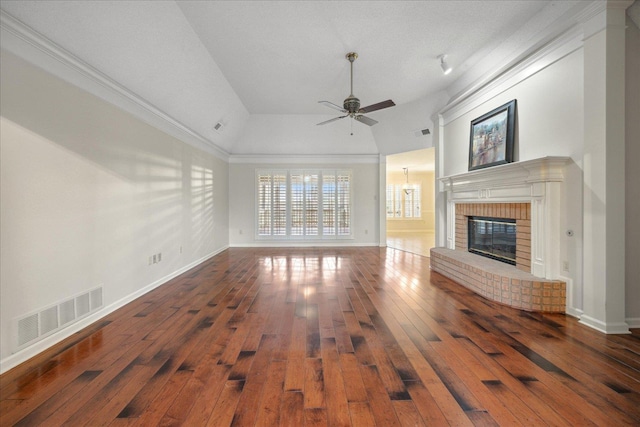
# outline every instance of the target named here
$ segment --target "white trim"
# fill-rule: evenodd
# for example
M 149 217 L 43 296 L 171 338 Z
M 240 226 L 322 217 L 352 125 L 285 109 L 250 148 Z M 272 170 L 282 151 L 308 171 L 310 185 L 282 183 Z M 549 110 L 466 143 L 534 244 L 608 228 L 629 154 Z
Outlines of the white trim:
M 560 274 L 559 262 L 560 258 L 560 223 L 562 208 L 562 199 L 564 166 L 572 159 L 566 157 L 545 157 L 531 160 L 505 164 L 438 179 L 443 185 L 443 191 L 447 191 L 448 235 L 448 249 L 455 249 L 455 212 L 457 203 L 531 203 L 531 274 L 550 280 L 556 279 Z
M 386 216 L 386 195 L 387 171 L 386 156 L 380 153 L 379 158 L 378 172 L 379 170 L 378 185 L 378 215 L 377 217 L 379 233 L 379 243 L 380 247 L 386 247 L 387 223 L 384 219 Z
M 463 201 L 461 200 L 491 199 L 491 201 L 507 201 L 516 198 L 536 196 L 536 188 L 531 187 L 534 183 L 559 182 L 564 181 L 564 166 L 572 160 L 568 157 L 558 157 L 548 156 L 542 158 L 505 164 L 497 166 L 464 173 L 456 175 L 447 176 L 437 179 L 443 186 L 443 191 L 453 192 L 454 200 Z M 496 192 L 496 188 L 508 189 L 512 188 L 516 191 Z
M 630 328 L 640 328 L 640 317 L 635 317 L 637 318 L 626 318 L 625 320 L 629 327 Z
M 348 168 L 296 168 L 292 169 L 274 168 L 256 168 L 254 180 L 255 186 L 254 241 L 300 241 L 351 240 L 355 238 L 352 220 L 354 195 L 353 190 L 353 170 Z M 292 234 L 292 203 L 294 198 L 292 194 L 292 175 L 316 174 L 318 178 L 318 225 L 317 234 L 308 234 L 296 235 Z M 273 177 L 277 174 L 286 174 L 286 223 L 284 235 L 260 234 L 260 175 L 270 176 L 270 182 L 273 183 Z M 324 234 L 324 226 L 323 217 L 325 196 L 323 184 L 325 177 L 333 176 L 335 180 L 334 208 L 336 213 L 339 205 L 338 176 L 349 176 L 349 211 L 350 215 L 349 226 L 350 234 L 338 234 L 339 222 L 336 218 L 334 234 Z M 303 190 L 302 196 L 306 205 L 307 193 Z M 273 211 L 269 213 L 273 220 Z
M 267 248 L 272 247 L 276 248 L 289 247 L 303 247 L 305 248 L 312 247 L 384 247 L 383 245 L 376 242 L 364 243 L 357 243 L 341 241 L 311 241 L 307 240 L 298 242 L 289 240 L 285 241 L 279 242 L 270 241 L 268 242 L 238 243 L 230 245 L 230 248 Z
M 497 71 L 485 76 L 452 97 L 449 102 L 441 111 L 445 125 L 458 118 L 478 106 L 511 88 L 568 55 L 583 47 L 583 34 L 581 28 L 576 26 L 566 32 L 537 50 L 528 53 L 528 56 L 518 58 L 507 64 Z
M 408 233 L 415 234 L 433 234 L 435 233 L 434 229 L 404 229 L 400 230 L 388 230 L 388 233 L 396 234 L 397 233 L 405 233 L 410 234 Z
M 77 322 L 11 355 L 0 361 L 0 375 L 44 351 L 74 334 L 96 322 L 120 308 L 147 293 L 164 284 L 170 280 L 191 269 L 229 248 L 229 246 L 225 246 L 161 278 L 142 288 L 99 310 Z
M 576 307 L 568 307 L 567 306 L 565 315 L 566 314 L 576 318 L 579 319 L 581 318 L 583 314 L 583 310 L 575 308 Z
M 100 98 L 133 115 L 148 124 L 199 149 L 203 150 L 227 162 L 230 154 L 222 149 L 213 142 L 154 106 L 150 103 L 83 61 L 18 20 L 0 9 L 1 46 L 9 51 L 54 75 Z
M 380 158 L 378 154 L 357 154 L 335 155 L 288 155 L 266 154 L 231 154 L 228 159 L 229 163 L 238 164 L 273 164 L 277 165 L 286 164 L 302 165 L 307 164 L 320 164 L 324 165 L 343 164 L 379 164 Z
M 625 322 L 607 323 L 589 316 L 583 314 L 580 318 L 579 323 L 606 334 L 630 334 L 629 325 Z
M 583 315 L 583 311 L 573 306 L 574 297 L 576 294 L 574 287 L 574 280 L 570 277 L 559 275 L 558 280 L 565 282 L 566 298 L 566 304 L 565 313 L 579 319 Z

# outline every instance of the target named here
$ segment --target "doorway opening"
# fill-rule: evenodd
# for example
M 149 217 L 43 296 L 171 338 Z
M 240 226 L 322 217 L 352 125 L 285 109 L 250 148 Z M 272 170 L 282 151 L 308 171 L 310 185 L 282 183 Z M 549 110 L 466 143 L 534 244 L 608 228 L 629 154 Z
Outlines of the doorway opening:
M 435 247 L 435 148 L 428 148 L 387 156 L 386 164 L 386 227 L 387 231 L 386 242 L 389 247 L 429 257 L 430 248 Z

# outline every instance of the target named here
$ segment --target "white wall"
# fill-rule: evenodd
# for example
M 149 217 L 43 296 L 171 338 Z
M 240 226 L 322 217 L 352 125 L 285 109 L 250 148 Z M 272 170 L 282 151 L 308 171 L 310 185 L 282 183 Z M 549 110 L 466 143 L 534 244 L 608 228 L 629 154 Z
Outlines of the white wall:
M 582 65 L 583 61 L 582 50 L 578 50 L 482 104 L 475 106 L 463 115 L 445 125 L 444 162 L 443 176 L 468 172 L 468 160 L 470 121 L 513 99 L 517 99 L 516 154 L 515 162 L 547 156 L 570 156 L 577 162 L 582 161 L 582 143 L 583 139 L 582 120 L 583 115 L 582 96 Z
M 286 164 L 279 163 L 251 164 L 238 164 L 230 163 L 229 168 L 229 246 L 259 246 L 330 245 L 334 246 L 345 245 L 379 245 L 379 165 L 375 164 Z M 255 237 L 256 169 L 348 169 L 352 171 L 352 193 L 353 201 L 352 226 L 354 233 L 353 239 L 302 241 L 293 240 L 283 241 L 258 240 Z
M 29 348 L 11 357 L 11 320 L 100 285 L 104 286 L 104 308 L 102 314 L 136 294 L 162 283 L 166 278 L 228 246 L 228 165 L 223 161 L 163 133 L 105 102 L 27 63 L 10 53 L 2 50 L 1 89 L 1 221 L 0 341 L 2 369 L 29 356 Z M 162 252 L 161 263 L 148 265 L 148 256 Z
M 127 99 L 113 99 L 113 90 L 107 90 L 91 81 L 84 87 L 92 93 L 118 105 L 179 138 L 189 137 L 196 144 L 204 138 L 213 142 L 227 153 L 243 129 L 249 113 L 182 11 L 180 5 L 172 1 L 149 2 L 127 1 L 79 1 L 64 5 L 60 2 L 2 1 L 2 9 L 32 28 L 38 28 L 39 35 L 35 35 L 28 29 L 9 21 L 3 23 L 1 45 L 24 58 L 34 60 L 46 70 L 80 87 L 84 76 L 79 76 L 58 60 L 59 55 L 74 63 L 76 58 L 70 58 L 51 42 L 61 46 L 123 87 L 136 90 L 134 97 L 154 105 L 154 114 L 149 115 L 147 111 L 141 111 Z M 212 128 L 219 120 L 225 124 L 223 132 L 217 132 Z M 48 59 L 41 50 L 51 49 Z M 5 32 L 5 24 L 13 30 Z M 29 41 L 34 38 L 36 49 Z M 170 120 L 157 119 L 161 115 Z M 175 120 L 181 123 L 176 128 Z
M 640 215 L 640 169 L 638 165 L 640 161 L 640 56 L 640 29 L 627 17 L 626 44 L 626 118 L 626 132 L 625 136 L 626 148 L 626 240 L 626 269 L 625 273 L 626 281 L 625 311 L 630 327 L 640 327 L 640 262 L 640 223 L 637 219 Z
M 573 281 L 571 308 L 582 309 L 582 187 L 583 105 L 583 50 L 579 49 L 506 90 L 480 105 L 474 105 L 468 112 L 444 125 L 443 163 L 442 177 L 467 172 L 470 124 L 472 120 L 513 99 L 517 99 L 515 155 L 514 161 L 522 161 L 548 156 L 569 156 L 574 161 L 566 167 L 564 203 L 567 215 L 561 219 L 561 250 L 569 264 L 569 271 L 562 273 Z M 567 237 L 564 231 L 574 230 L 574 237 Z

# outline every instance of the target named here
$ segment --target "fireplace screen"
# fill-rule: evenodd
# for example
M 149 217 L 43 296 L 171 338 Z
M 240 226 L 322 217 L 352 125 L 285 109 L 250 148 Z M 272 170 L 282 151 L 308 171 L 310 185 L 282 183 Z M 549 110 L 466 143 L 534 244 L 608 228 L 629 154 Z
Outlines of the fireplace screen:
M 514 265 L 516 264 L 516 221 L 508 219 L 481 217 L 468 217 L 468 251 L 474 253 L 491 258 Z

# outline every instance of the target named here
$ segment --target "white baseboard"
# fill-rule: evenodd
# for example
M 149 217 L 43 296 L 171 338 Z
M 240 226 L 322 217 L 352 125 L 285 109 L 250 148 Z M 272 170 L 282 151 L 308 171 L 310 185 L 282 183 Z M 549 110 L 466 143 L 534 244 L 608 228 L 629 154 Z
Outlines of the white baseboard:
M 311 247 L 377 247 L 382 245 L 376 242 L 366 243 L 358 243 L 336 242 L 329 241 L 325 242 L 307 242 L 285 241 L 264 241 L 266 242 L 242 243 L 229 244 L 231 248 L 267 248 L 272 247 L 276 248 L 289 247 L 302 247 L 306 248 Z
M 567 307 L 566 310 L 566 314 L 574 317 L 580 319 L 583 314 L 583 311 L 574 307 Z
M 413 234 L 434 234 L 436 230 L 432 229 L 411 229 L 393 230 L 387 229 L 387 234 L 391 233 L 406 234 L 410 233 Z
M 636 318 L 627 318 L 625 319 L 627 324 L 629 325 L 629 328 L 640 328 L 640 317 Z
M 575 292 L 573 279 L 569 277 L 563 276 L 558 276 L 558 280 L 564 281 L 566 285 L 566 304 L 565 313 L 574 317 L 580 319 L 583 314 L 583 310 L 573 306 Z
M 162 285 L 181 274 L 198 265 L 227 249 L 227 245 L 167 275 L 105 307 L 69 326 L 5 358 L 0 361 L 0 375 L 44 351 L 81 330 L 87 327 L 118 309 L 147 293 Z
M 583 324 L 594 329 L 606 334 L 630 334 L 629 325 L 625 322 L 615 322 L 608 323 L 591 317 L 583 314 L 580 318 L 579 323 Z

